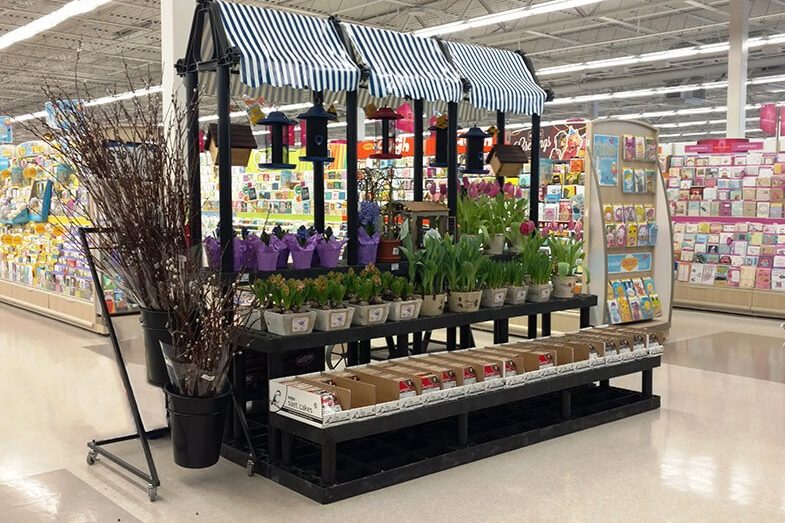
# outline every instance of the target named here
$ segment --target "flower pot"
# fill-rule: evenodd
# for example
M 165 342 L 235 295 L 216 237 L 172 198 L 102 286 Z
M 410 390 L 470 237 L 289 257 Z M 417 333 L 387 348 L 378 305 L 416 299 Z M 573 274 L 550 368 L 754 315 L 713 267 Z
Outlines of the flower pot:
M 439 294 L 435 295 L 426 295 L 422 297 L 422 304 L 420 314 L 425 317 L 431 317 L 443 314 L 447 298 L 447 294 Z
M 183 396 L 175 392 L 171 384 L 165 385 L 174 459 L 175 463 L 182 467 L 195 469 L 208 467 L 214 465 L 219 459 L 230 395 L 228 391 L 218 396 L 201 398 Z
M 280 313 L 270 310 L 266 310 L 264 314 L 265 321 L 268 331 L 274 334 L 285 336 L 304 334 L 309 334 L 313 331 L 316 315 L 316 311 L 307 311 L 295 313 L 291 312 L 287 313 Z
M 530 284 L 527 293 L 527 301 L 533 302 L 537 303 L 546 302 L 550 299 L 552 289 L 552 285 L 549 283 L 545 284 Z
M 388 302 L 390 306 L 390 310 L 388 318 L 391 321 L 399 321 L 413 319 L 419 317 L 422 305 L 422 299 L 414 299 L 412 300 L 394 302 Z
M 288 248 L 284 247 L 278 251 L 277 268 L 280 269 L 286 269 L 288 265 L 289 252 Z
M 577 276 L 555 276 L 552 278 L 553 286 L 553 296 L 559 298 L 570 298 L 575 295 L 574 291 L 577 280 Z
M 257 250 L 256 255 L 256 269 L 260 271 L 272 271 L 276 270 L 279 256 L 279 252 L 274 250 L 266 250 L 268 251 Z
M 491 235 L 488 245 L 488 247 L 485 253 L 491 255 L 499 255 L 503 253 L 505 243 L 505 239 L 504 234 L 497 234 Z
M 266 331 L 266 324 L 264 320 L 264 310 L 260 309 L 256 309 L 251 311 L 250 311 L 246 318 L 245 323 L 246 327 L 257 330 Z
M 400 261 L 401 257 L 399 248 L 401 244 L 401 240 L 395 239 L 396 240 L 381 239 L 379 245 L 377 260 L 384 263 L 390 263 Z
M 140 308 L 140 322 L 142 326 L 145 348 L 145 358 L 147 373 L 147 379 L 148 383 L 158 386 L 163 386 L 170 382 L 161 348 L 161 342 L 168 344 L 172 344 L 172 336 L 168 329 L 169 321 L 169 313 L 161 311 Z
M 463 292 L 450 292 L 448 300 L 448 309 L 452 312 L 473 312 L 479 309 L 482 296 L 482 290 L 477 291 Z
M 357 263 L 360 265 L 366 265 L 369 263 L 375 263 L 377 259 L 378 243 L 368 243 L 364 244 L 360 243 L 358 246 Z
M 518 304 L 523 304 L 526 300 L 528 286 L 524 286 L 510 287 L 507 290 L 507 295 L 505 303 L 517 305 Z
M 485 307 L 493 308 L 503 306 L 507 296 L 507 288 L 497 288 L 495 289 L 486 289 L 482 291 L 481 305 Z
M 317 309 L 313 311 L 316 315 L 315 325 L 314 329 L 318 331 L 334 331 L 348 328 L 351 324 L 354 312 L 354 308 L 346 307 L 347 308 L 329 309 L 325 310 Z
M 386 322 L 389 314 L 389 303 L 383 303 L 381 304 L 366 305 L 348 304 L 346 305 L 354 309 L 354 314 L 352 319 L 352 323 L 358 325 L 368 325 L 381 324 Z
M 311 268 L 314 252 L 313 248 L 310 250 L 291 250 L 291 255 L 293 263 L 293 267 L 296 269 L 307 269 Z
M 318 256 L 319 266 L 326 268 L 334 268 L 338 266 L 341 252 L 340 247 L 336 249 L 332 246 L 319 244 L 316 249 Z

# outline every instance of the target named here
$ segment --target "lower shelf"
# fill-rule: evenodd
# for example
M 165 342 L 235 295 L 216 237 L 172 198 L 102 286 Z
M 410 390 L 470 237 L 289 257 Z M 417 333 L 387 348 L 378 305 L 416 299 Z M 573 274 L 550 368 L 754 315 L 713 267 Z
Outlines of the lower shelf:
M 757 289 L 693 284 L 682 282 L 675 282 L 673 304 L 678 307 L 753 315 L 777 318 L 785 318 L 785 292 Z
M 330 503 L 546 440 L 652 410 L 660 406 L 659 396 L 644 397 L 640 392 L 592 384 L 572 389 L 572 415 L 569 419 L 561 418 L 561 396 L 558 392 L 469 413 L 469 437 L 467 446 L 459 446 L 456 437 L 456 418 L 450 418 L 342 443 L 337 446 L 337 475 L 335 484 L 323 485 L 320 480 L 320 447 L 302 440 L 297 440 L 292 466 L 271 465 L 267 457 L 267 428 L 264 418 L 250 419 L 253 443 L 259 460 L 255 467 L 255 472 L 321 503 Z M 245 467 L 248 461 L 247 446 L 224 444 L 223 456 Z

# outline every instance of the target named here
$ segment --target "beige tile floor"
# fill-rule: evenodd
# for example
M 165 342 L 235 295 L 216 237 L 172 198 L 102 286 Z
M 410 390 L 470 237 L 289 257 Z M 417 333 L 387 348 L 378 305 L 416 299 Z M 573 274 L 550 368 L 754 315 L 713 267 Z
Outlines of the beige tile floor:
M 785 521 L 785 392 L 782 342 L 785 338 L 778 321 L 676 310 L 666 364 L 655 372 L 654 387 L 664 400 L 660 410 L 473 463 L 324 507 L 258 476 L 249 479 L 240 467 L 225 461 L 204 471 L 189 471 L 173 466 L 167 439 L 151 442 L 163 484 L 156 503 L 148 503 L 145 493 L 107 465 L 86 466 L 84 442 L 96 435 L 117 435 L 131 428 L 121 387 L 106 339 L 0 305 L 0 397 L 3 401 L 0 429 L 0 521 L 281 521 L 398 521 L 425 517 L 485 521 Z M 151 428 L 163 423 L 161 392 L 144 384 L 139 342 L 131 340 L 137 330 L 131 321 L 123 330 L 131 375 L 141 400 L 145 420 Z M 143 463 L 137 446 L 131 442 L 114 446 L 118 452 Z M 638 378 L 618 379 L 620 386 L 638 387 Z

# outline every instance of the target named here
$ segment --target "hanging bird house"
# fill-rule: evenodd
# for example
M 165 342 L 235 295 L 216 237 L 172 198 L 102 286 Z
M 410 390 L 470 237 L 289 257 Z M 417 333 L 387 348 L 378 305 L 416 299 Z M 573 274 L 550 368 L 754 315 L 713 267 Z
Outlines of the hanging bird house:
M 304 113 L 299 115 L 298 119 L 306 121 L 306 136 L 304 142 L 306 146 L 306 156 L 300 157 L 300 161 L 312 162 L 331 163 L 334 159 L 329 156 L 328 139 L 328 121 L 334 120 L 338 117 L 333 113 L 326 111 L 322 104 L 312 106 L 309 110 Z
M 269 113 L 266 117 L 257 123 L 267 128 L 262 135 L 262 148 L 264 152 L 264 163 L 259 164 L 259 168 L 270 169 L 294 169 L 296 165 L 288 163 L 290 146 L 292 146 L 290 129 L 298 123 L 286 116 L 283 112 L 278 111 L 274 111 Z
M 487 174 L 488 170 L 484 169 L 485 161 L 483 148 L 485 139 L 491 136 L 476 126 L 471 128 L 465 133 L 459 136 L 465 139 L 466 143 L 465 164 L 463 169 L 463 173 L 470 174 Z
M 369 156 L 370 158 L 377 159 L 396 159 L 401 158 L 401 155 L 395 153 L 395 147 L 397 136 L 397 124 L 399 120 L 403 119 L 403 116 L 390 108 L 380 108 L 372 115 L 368 119 L 374 121 L 375 129 L 375 134 L 378 138 L 375 148 L 375 153 Z
M 505 177 L 515 177 L 519 176 L 524 164 L 528 162 L 527 156 L 521 147 L 516 144 L 496 144 L 490 151 L 486 160 L 495 175 Z
M 428 129 L 435 141 L 435 155 L 433 160 L 430 164 L 431 167 L 446 168 L 448 165 L 448 130 L 446 117 L 440 116 L 436 121 L 434 125 L 431 125 Z

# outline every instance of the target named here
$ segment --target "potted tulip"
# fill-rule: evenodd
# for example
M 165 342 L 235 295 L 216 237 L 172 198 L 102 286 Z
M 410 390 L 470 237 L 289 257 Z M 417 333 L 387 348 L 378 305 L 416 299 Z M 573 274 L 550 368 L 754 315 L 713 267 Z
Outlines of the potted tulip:
M 390 305 L 389 320 L 396 321 L 414 319 L 419 316 L 422 304 L 422 300 L 414 296 L 414 286 L 404 276 L 393 276 L 389 281 L 385 294 L 385 299 Z
M 548 244 L 555 263 L 555 274 L 553 278 L 553 296 L 560 298 L 569 298 L 574 296 L 574 291 L 577 280 L 576 272 L 583 259 L 583 242 L 580 240 L 575 240 L 571 238 L 561 238 L 551 235 L 548 240 Z
M 380 271 L 372 264 L 368 264 L 357 276 L 351 268 L 346 274 L 347 288 L 352 291 L 347 305 L 355 310 L 351 323 L 359 325 L 368 325 L 386 323 L 389 312 L 389 304 L 384 302 L 381 297 L 383 287 Z
M 478 276 L 489 259 L 483 255 L 478 240 L 463 237 L 456 243 L 451 242 L 448 235 L 444 241 L 445 253 L 445 258 L 444 262 L 447 282 L 450 291 L 448 301 L 448 309 L 453 312 L 473 312 L 479 309 L 482 295 L 482 291 L 479 287 L 479 281 Z
M 481 240 L 481 246 L 485 241 L 487 234 L 488 212 L 488 208 L 484 205 L 475 197 L 470 196 L 470 194 L 462 194 L 458 199 L 456 214 L 460 237 L 470 239 L 477 239 Z
M 274 334 L 285 336 L 304 334 L 311 334 L 315 324 L 316 312 L 308 310 L 304 306 L 311 296 L 312 288 L 312 282 L 308 280 L 286 279 L 279 274 L 268 277 L 271 307 L 264 312 L 264 317 L 268 331 Z
M 406 246 L 401 248 L 407 259 L 409 265 L 410 281 L 414 282 L 416 291 L 422 301 L 420 315 L 428 317 L 437 316 L 443 314 L 448 295 L 444 291 L 446 278 L 443 264 L 445 253 L 443 242 L 437 231 L 431 230 L 424 236 L 422 249 L 414 251 L 409 238 L 405 239 Z M 409 230 L 405 226 L 403 230 Z M 414 276 L 411 275 L 414 269 Z
M 553 268 L 553 264 L 549 254 L 538 250 L 530 253 L 527 257 L 526 264 L 530 279 L 530 284 L 527 293 L 527 301 L 541 303 L 549 300 L 552 292 L 552 286 L 550 282 Z
M 481 305 L 484 307 L 494 308 L 504 305 L 507 295 L 507 288 L 505 284 L 506 277 L 505 272 L 506 268 L 504 263 L 491 260 L 485 264 L 483 279 L 485 287 L 482 292 Z
M 347 291 L 343 275 L 334 273 L 324 276 L 319 276 L 314 280 L 312 290 L 312 309 L 316 314 L 315 329 L 319 331 L 333 331 L 347 328 L 351 325 L 354 309 L 344 305 L 344 301 Z
M 525 303 L 528 289 L 526 279 L 526 272 L 525 267 L 522 262 L 516 260 L 507 263 L 505 267 L 505 282 L 508 288 L 505 303 L 515 305 Z

